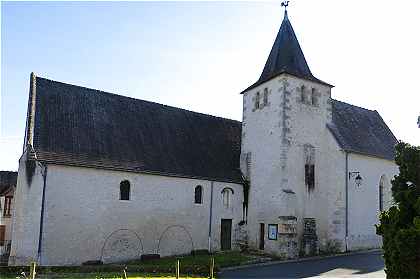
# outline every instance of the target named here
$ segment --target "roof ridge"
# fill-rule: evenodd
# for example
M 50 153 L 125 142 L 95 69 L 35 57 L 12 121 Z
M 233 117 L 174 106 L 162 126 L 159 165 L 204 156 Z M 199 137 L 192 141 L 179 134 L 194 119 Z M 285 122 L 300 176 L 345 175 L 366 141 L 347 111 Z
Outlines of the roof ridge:
M 62 85 L 72 86 L 89 90 L 96 91 L 96 92 L 110 95 L 114 97 L 126 98 L 134 100 L 148 103 L 156 105 L 174 109 L 186 111 L 186 112 L 196 114 L 202 115 L 207 117 L 220 119 L 233 122 L 242 123 L 241 121 L 236 120 L 222 117 L 195 111 L 168 105 L 155 102 L 136 98 L 128 96 L 118 94 L 101 90 L 84 86 L 68 83 L 63 82 L 46 78 L 44 77 L 36 76 L 37 79 L 41 79 L 52 82 L 57 83 L 64 84 Z

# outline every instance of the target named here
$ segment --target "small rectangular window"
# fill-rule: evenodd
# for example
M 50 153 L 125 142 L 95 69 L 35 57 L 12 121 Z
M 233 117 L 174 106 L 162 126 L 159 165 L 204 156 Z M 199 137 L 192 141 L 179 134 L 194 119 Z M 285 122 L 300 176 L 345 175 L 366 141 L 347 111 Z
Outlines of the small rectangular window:
M 309 191 L 313 190 L 315 186 L 315 147 L 309 144 L 305 144 L 304 146 L 305 166 L 305 175 L 304 180 L 305 178 L 305 184 L 308 190 Z
M 309 190 L 313 190 L 315 185 L 315 166 L 312 164 L 305 164 L 305 183 L 308 189 Z

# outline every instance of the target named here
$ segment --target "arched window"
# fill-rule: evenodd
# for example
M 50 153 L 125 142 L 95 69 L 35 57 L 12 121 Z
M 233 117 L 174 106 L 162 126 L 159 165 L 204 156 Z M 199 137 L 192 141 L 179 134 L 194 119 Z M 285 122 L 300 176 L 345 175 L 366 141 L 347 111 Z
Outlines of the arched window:
M 125 180 L 120 183 L 120 200 L 130 200 L 130 182 L 127 180 Z
M 202 186 L 199 185 L 195 187 L 195 191 L 194 195 L 195 199 L 195 204 L 202 204 L 202 195 L 203 191 Z
M 384 175 L 382 175 L 380 179 L 379 186 L 379 210 L 382 211 L 384 210 L 384 206 L 385 192 L 386 176 Z
M 260 92 L 257 92 L 255 98 L 254 108 L 255 110 L 260 108 Z
M 305 87 L 303 84 L 300 89 L 300 98 L 302 103 L 306 103 L 305 88 Z
M 318 106 L 318 100 L 315 88 L 312 88 L 311 95 L 311 102 L 313 106 Z
M 315 186 L 315 149 L 312 145 L 308 144 L 304 145 L 305 166 L 305 184 L 307 188 L 308 192 L 314 190 Z
M 263 99 L 263 105 L 264 107 L 268 105 L 268 88 L 264 88 Z
M 222 190 L 222 198 L 224 207 L 227 209 L 230 207 L 231 203 L 231 196 L 233 193 L 233 189 L 227 187 Z

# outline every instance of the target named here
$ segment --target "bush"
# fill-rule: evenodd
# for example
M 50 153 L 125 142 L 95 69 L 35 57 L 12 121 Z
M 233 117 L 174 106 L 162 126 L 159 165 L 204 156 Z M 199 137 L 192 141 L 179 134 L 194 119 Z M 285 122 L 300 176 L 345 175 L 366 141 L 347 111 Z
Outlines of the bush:
M 328 240 L 325 245 L 320 251 L 320 254 L 325 255 L 332 255 L 337 254 L 341 252 L 341 248 L 342 244 L 337 240 Z
M 392 181 L 392 192 L 395 203 L 389 210 L 381 213 L 380 218 L 380 224 L 376 226 L 378 234 L 383 237 L 383 247 L 387 278 L 420 278 L 420 147 L 415 147 L 402 142 L 396 145 L 396 156 L 395 160 L 399 168 L 399 175 L 394 177 Z

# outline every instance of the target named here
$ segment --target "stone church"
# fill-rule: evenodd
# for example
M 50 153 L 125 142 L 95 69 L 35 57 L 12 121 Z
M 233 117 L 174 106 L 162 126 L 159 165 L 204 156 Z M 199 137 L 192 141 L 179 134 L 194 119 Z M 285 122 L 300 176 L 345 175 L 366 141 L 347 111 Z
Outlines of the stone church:
M 90 261 L 113 262 L 141 257 L 146 254 L 165 256 L 190 253 L 196 250 L 256 249 L 285 258 L 315 254 L 321 251 L 347 251 L 381 246 L 381 240 L 374 232 L 379 212 L 391 205 L 390 181 L 398 171 L 394 158 L 394 146 L 397 140 L 376 110 L 370 110 L 332 99 L 331 92 L 333 86 L 315 77 L 310 70 L 286 12 L 259 80 L 243 91 L 243 121 L 239 122 L 42 78 L 31 73 L 24 150 L 20 160 L 14 202 L 12 240 L 9 265 L 22 265 L 36 259 L 40 265 L 77 265 Z

